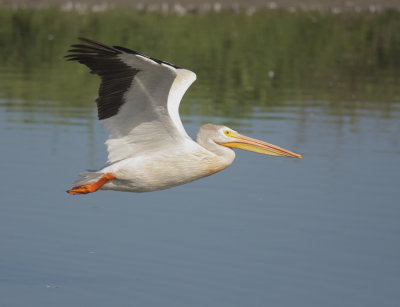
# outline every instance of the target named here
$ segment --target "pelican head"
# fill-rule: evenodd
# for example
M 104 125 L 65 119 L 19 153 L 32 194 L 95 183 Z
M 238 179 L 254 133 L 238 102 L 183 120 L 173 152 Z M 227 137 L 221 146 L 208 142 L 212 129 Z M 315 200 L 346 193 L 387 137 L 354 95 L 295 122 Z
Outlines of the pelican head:
M 228 127 L 224 126 L 209 124 L 205 124 L 207 125 L 202 126 L 199 132 L 198 137 L 198 142 L 203 146 L 207 144 L 213 143 L 219 145 L 229 148 L 236 148 L 244 150 L 273 156 L 277 156 L 298 158 L 302 159 L 301 155 L 282 148 L 272 144 L 243 135 L 232 129 Z

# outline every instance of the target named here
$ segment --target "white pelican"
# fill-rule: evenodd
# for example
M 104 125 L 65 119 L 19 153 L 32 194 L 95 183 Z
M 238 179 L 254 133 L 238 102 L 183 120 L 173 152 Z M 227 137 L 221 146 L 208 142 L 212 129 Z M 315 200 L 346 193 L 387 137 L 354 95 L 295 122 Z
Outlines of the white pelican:
M 109 132 L 109 137 L 106 143 L 108 151 L 108 161 L 106 166 L 98 171 L 83 173 L 81 179 L 75 182 L 72 189 L 66 192 L 73 194 L 85 194 L 97 191 L 99 189 L 138 192 L 144 192 L 165 189 L 192 181 L 213 174 L 226 168 L 233 162 L 235 155 L 232 147 L 269 155 L 302 158 L 302 156 L 271 144 L 245 136 L 225 126 L 207 124 L 201 127 L 197 136 L 197 142 L 193 141 L 184 130 L 178 111 L 181 99 L 188 88 L 196 79 L 195 73 L 175 66 L 166 62 L 145 56 L 134 51 L 118 46 L 111 47 L 85 38 L 79 38 L 84 43 L 71 46 L 70 54 L 66 56 L 70 61 L 77 61 L 89 67 L 92 73 L 99 75 L 101 80 L 97 101 L 98 118 L 103 121 Z

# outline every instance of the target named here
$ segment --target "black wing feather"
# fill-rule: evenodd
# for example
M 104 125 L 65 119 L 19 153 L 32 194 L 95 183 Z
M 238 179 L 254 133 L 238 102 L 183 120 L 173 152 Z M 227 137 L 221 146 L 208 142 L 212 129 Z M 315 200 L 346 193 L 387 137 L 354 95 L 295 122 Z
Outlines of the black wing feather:
M 122 105 L 125 103 L 124 96 L 125 92 L 129 89 L 132 84 L 133 78 L 140 71 L 127 65 L 117 56 L 123 52 L 137 53 L 124 47 L 122 51 L 85 38 L 79 38 L 84 44 L 80 44 L 70 45 L 74 49 L 69 50 L 70 54 L 65 57 L 70 61 L 77 61 L 89 67 L 92 73 L 99 75 L 101 79 L 99 91 L 99 96 L 96 100 L 98 112 L 98 117 L 100 120 L 109 118 L 117 114 Z

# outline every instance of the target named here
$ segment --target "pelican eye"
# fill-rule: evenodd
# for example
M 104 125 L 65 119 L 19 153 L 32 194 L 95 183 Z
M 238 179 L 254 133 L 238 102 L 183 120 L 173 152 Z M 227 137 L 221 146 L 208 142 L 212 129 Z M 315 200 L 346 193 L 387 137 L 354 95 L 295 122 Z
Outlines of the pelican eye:
M 226 136 L 232 136 L 232 132 L 228 130 L 225 130 L 224 132 Z

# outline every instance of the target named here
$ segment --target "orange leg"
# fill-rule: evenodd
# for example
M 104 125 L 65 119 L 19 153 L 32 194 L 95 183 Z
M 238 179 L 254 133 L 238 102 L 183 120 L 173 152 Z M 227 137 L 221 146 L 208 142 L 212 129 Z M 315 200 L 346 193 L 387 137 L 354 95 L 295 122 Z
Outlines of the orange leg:
M 72 189 L 67 191 L 67 193 L 74 195 L 81 194 L 86 194 L 91 193 L 96 191 L 108 181 L 111 180 L 115 179 L 115 176 L 111 173 L 106 173 L 96 182 L 91 184 L 83 185 L 75 187 Z

